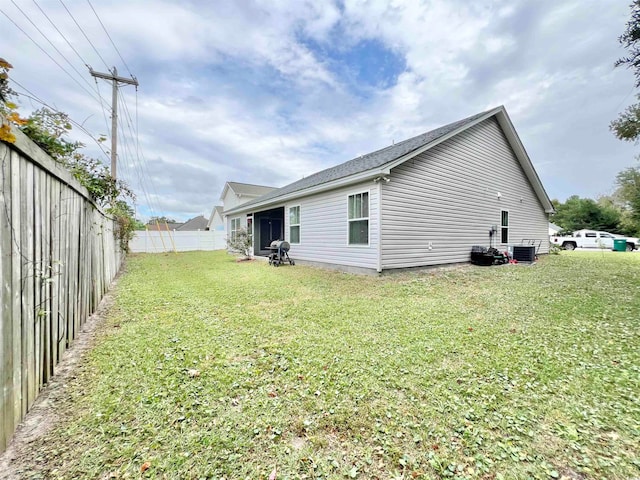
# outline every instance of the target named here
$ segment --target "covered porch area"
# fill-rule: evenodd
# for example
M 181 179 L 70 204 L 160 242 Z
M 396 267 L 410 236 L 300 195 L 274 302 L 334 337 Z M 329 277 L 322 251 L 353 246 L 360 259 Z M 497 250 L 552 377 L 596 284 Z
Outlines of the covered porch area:
M 284 240 L 284 207 L 280 207 L 273 209 L 267 210 L 254 213 L 252 225 L 253 227 L 253 239 L 254 255 L 259 256 L 268 256 L 271 252 L 268 248 L 272 241 L 279 240 Z

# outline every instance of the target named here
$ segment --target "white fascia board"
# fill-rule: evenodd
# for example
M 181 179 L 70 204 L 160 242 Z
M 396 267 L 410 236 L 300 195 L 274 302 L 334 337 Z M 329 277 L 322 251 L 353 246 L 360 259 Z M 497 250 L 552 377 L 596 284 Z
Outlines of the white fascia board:
M 260 210 L 266 207 L 272 207 L 292 199 L 332 190 L 378 177 L 382 174 L 388 174 L 388 169 L 378 169 L 370 170 L 332 181 L 297 191 L 248 206 L 242 205 L 230 210 L 224 214 L 230 215 Z
M 216 212 L 216 207 L 214 206 L 210 216 L 208 220 L 207 227 L 208 228 L 210 228 L 214 220 L 214 219 Z
M 225 182 L 225 185 L 221 194 L 220 199 L 222 201 L 224 201 L 224 198 L 227 192 L 230 187 L 229 182 Z

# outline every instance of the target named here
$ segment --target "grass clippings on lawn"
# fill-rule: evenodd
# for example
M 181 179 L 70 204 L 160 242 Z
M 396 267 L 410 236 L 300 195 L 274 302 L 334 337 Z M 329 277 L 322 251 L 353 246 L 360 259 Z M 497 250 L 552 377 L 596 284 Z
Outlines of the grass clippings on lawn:
M 116 290 L 116 299 L 97 344 L 70 384 L 68 401 L 58 407 L 64 420 L 36 444 L 21 464 L 30 466 L 24 478 L 169 478 L 252 479 L 345 478 L 572 479 L 595 478 L 628 479 L 640 476 L 640 254 L 573 253 L 547 257 L 534 266 L 474 267 L 380 277 L 364 277 L 301 267 L 272 268 L 262 261 L 237 263 L 223 252 L 133 256 Z

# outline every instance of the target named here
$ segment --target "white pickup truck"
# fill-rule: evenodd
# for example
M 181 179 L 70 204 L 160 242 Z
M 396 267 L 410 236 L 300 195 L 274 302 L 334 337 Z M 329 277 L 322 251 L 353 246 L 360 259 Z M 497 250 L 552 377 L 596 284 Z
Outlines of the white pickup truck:
M 613 244 L 615 239 L 626 239 L 626 251 L 632 251 L 638 248 L 640 242 L 638 238 L 632 238 L 600 231 L 583 229 L 576 231 L 570 236 L 550 236 L 551 244 L 557 245 L 567 250 L 573 250 L 576 248 L 590 248 L 613 249 Z

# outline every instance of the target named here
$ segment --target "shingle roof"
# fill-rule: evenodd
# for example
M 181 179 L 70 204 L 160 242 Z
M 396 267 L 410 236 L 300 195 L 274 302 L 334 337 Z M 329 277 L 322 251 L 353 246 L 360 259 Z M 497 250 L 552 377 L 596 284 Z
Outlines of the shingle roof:
M 236 194 L 241 195 L 260 196 L 272 191 L 275 187 L 266 186 L 249 184 L 229 181 L 228 184 L 233 190 Z
M 200 215 L 189 220 L 180 226 L 175 230 L 180 231 L 191 231 L 204 230 L 208 225 L 208 220 L 204 216 Z
M 449 124 L 376 151 L 366 154 L 330 168 L 321 171 L 265 194 L 258 198 L 241 205 L 242 209 L 257 203 L 262 203 L 292 193 L 377 168 L 381 167 L 402 157 L 470 123 L 485 115 L 493 110 L 489 110 Z

